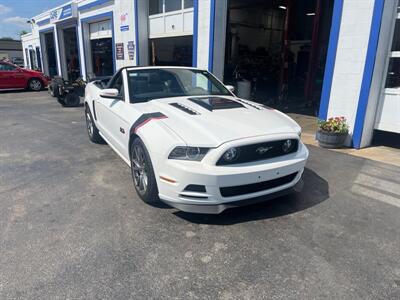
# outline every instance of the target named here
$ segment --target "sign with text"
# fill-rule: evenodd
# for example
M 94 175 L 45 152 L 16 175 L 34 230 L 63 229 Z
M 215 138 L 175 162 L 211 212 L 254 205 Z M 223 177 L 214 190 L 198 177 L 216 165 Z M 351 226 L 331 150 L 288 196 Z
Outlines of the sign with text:
M 59 21 L 75 17 L 77 16 L 76 9 L 76 7 L 74 3 L 70 3 L 72 4 L 69 4 L 54 10 L 50 12 L 50 21 L 51 23 L 55 23 Z
M 129 31 L 129 15 L 128 13 L 124 13 L 120 15 L 120 30 L 121 32 L 128 31 Z
M 121 32 L 125 31 L 129 31 L 129 25 L 123 25 L 125 26 L 120 26 L 120 30 Z
M 134 60 L 135 50 L 135 46 L 134 41 L 128 41 L 127 46 L 129 60 Z
M 115 44 L 116 50 L 116 59 L 119 60 L 124 60 L 124 44 L 122 43 L 117 43 Z

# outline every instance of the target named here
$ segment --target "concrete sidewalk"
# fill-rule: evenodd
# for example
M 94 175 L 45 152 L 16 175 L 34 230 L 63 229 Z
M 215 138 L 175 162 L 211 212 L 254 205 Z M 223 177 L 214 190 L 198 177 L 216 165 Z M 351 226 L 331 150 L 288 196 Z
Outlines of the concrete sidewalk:
M 368 159 L 385 163 L 397 166 L 400 166 L 400 149 L 383 146 L 371 146 L 371 147 L 360 149 L 359 150 L 351 148 L 333 149 L 327 149 L 328 151 L 332 151 L 339 152 L 351 155 Z M 317 142 L 315 138 L 315 133 L 317 129 L 317 118 L 315 117 L 297 114 L 288 114 L 295 120 L 299 123 L 303 130 L 302 135 L 302 141 L 306 144 L 315 146 L 319 147 Z

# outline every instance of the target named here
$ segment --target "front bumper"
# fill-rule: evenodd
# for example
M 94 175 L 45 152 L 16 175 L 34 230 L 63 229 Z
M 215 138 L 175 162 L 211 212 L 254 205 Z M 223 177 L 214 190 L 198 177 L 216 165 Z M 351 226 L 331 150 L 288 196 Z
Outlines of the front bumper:
M 291 192 L 300 181 L 305 165 L 309 153 L 306 147 L 300 141 L 298 152 L 272 159 L 245 164 L 228 166 L 219 166 L 211 165 L 195 162 L 168 160 L 162 168 L 156 172 L 160 199 L 171 206 L 183 211 L 199 213 L 219 213 L 228 208 L 250 204 L 278 197 Z M 241 186 L 253 186 L 260 183 L 275 181 L 285 177 L 290 177 L 290 181 L 264 189 L 251 192 L 244 191 L 243 194 L 236 194 L 233 196 L 222 196 L 221 192 L 221 188 L 228 187 L 232 187 L 236 189 Z M 200 185 L 205 187 L 205 191 L 198 192 L 186 191 L 185 188 L 190 185 Z M 167 178 L 172 179 L 176 182 L 166 181 L 160 178 Z

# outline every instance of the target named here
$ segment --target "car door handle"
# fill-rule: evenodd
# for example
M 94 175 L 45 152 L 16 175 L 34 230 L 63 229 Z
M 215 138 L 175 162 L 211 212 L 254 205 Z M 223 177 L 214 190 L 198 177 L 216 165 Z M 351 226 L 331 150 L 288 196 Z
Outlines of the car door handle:
M 120 132 L 123 134 L 125 134 L 125 132 L 124 128 L 120 127 Z

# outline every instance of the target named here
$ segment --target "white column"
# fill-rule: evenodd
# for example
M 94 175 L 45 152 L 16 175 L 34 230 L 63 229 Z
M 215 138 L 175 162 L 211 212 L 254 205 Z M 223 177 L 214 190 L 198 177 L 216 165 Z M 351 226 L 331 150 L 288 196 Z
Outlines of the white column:
M 213 52 L 214 50 L 213 67 L 213 74 L 221 80 L 223 80 L 224 67 L 225 63 L 225 58 L 226 36 L 227 14 L 228 5 L 226 0 L 216 0 L 214 28 L 214 47 Z
M 198 0 L 198 34 L 197 39 L 198 43 L 197 46 L 197 68 L 208 69 L 209 57 L 209 46 L 210 24 L 210 0 Z
M 360 147 L 362 148 L 370 145 L 372 141 L 375 123 L 376 113 L 377 115 L 379 100 L 380 102 L 382 96 L 381 92 L 384 87 L 386 78 L 386 64 L 392 39 L 392 29 L 396 19 L 397 9 L 396 1 L 385 1 L 379 37 L 378 45 L 373 74 L 365 119 Z
M 134 38 L 135 38 L 135 45 L 138 45 L 137 49 L 136 58 L 136 65 L 138 61 L 140 66 L 144 66 L 149 65 L 149 32 L 148 28 L 149 18 L 149 14 L 148 1 L 138 0 L 134 2 L 138 4 L 137 11 L 138 22 L 135 22 L 135 24 L 138 24 L 138 28 L 135 28 L 135 32 L 138 31 L 137 34 Z M 136 36 L 139 38 L 136 41 Z M 139 55 L 139 61 L 137 59 Z
M 59 76 L 62 76 L 61 64 L 60 53 L 58 37 L 58 34 L 56 25 L 53 26 L 54 33 L 54 37 L 56 52 L 57 67 L 57 71 Z
M 78 21 L 77 28 L 76 27 L 78 39 L 79 55 L 81 72 L 82 74 L 83 80 L 86 80 L 86 65 L 84 49 L 83 44 L 82 25 L 80 21 Z
M 363 75 L 371 27 L 374 4 L 375 0 L 348 0 L 344 1 L 340 29 L 332 85 L 328 110 L 328 117 L 341 116 L 345 116 L 349 122 L 350 128 L 350 135 L 352 134 L 354 127 Z M 351 135 L 346 141 L 346 145 L 351 146 Z

